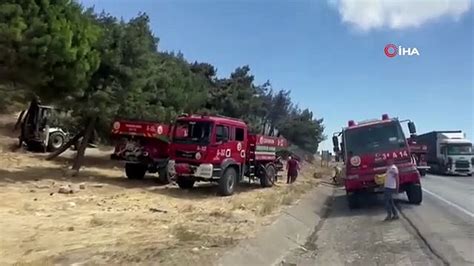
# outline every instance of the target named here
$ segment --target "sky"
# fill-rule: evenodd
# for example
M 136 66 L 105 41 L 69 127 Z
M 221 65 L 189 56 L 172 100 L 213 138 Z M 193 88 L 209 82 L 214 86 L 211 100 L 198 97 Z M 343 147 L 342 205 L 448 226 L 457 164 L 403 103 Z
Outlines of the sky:
M 218 70 L 218 77 L 228 76 L 238 66 L 249 65 L 257 83 L 271 82 L 274 89 L 291 90 L 292 99 L 302 108 L 309 108 L 317 118 L 324 118 L 325 134 L 329 137 L 319 148 L 332 150 L 331 135 L 346 125 L 348 120 L 357 121 L 381 117 L 384 113 L 403 119 L 410 119 L 415 122 L 419 134 L 434 130 L 463 130 L 469 139 L 474 140 L 474 9 L 472 0 L 271 0 L 80 0 L 82 4 L 127 20 L 144 11 L 149 15 L 153 32 L 160 39 L 158 50 L 181 51 L 188 60 L 212 63 Z M 387 57 L 383 51 L 387 43 L 418 51 L 419 55 Z

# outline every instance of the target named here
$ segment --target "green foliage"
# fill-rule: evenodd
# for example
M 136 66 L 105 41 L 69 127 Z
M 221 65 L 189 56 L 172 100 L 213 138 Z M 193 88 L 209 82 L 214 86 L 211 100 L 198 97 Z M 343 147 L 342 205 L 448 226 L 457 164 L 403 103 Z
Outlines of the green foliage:
M 82 8 L 76 2 L 65 0 L 38 1 L 18 0 L 4 0 L 0 5 L 0 79 L 4 82 L 12 82 L 16 88 L 27 87 L 33 89 L 37 95 L 48 100 L 55 100 L 68 96 L 81 94 L 83 89 L 87 86 L 90 76 L 96 69 L 99 62 L 99 54 L 93 50 L 93 44 L 98 40 L 100 29 L 92 24 L 92 20 L 83 14 Z
M 309 110 L 300 110 L 291 102 L 290 91 L 284 90 L 275 91 L 269 82 L 257 85 L 248 65 L 239 67 L 228 77 L 218 78 L 215 66 L 200 62 L 188 62 L 181 53 L 158 52 L 159 39 L 153 35 L 148 15 L 141 13 L 127 22 L 105 13 L 97 14 L 91 9 L 83 10 L 77 2 L 66 0 L 4 0 L 0 5 L 0 98 L 11 101 L 19 95 L 18 91 L 28 91 L 40 96 L 44 103 L 55 104 L 70 113 L 67 118 L 68 126 L 77 132 L 92 116 L 97 118 L 96 131 L 103 136 L 108 135 L 112 121 L 117 118 L 151 120 L 169 122 L 181 113 L 205 112 L 244 119 L 254 133 L 285 136 L 290 142 L 309 152 L 314 152 L 324 137 L 322 119 L 315 119 Z
M 26 102 L 29 97 L 30 99 L 32 95 L 30 95 L 25 91 L 15 87 L 11 85 L 0 84 L 0 113 L 9 113 L 13 112 L 18 111 L 24 108 L 22 103 Z
M 298 109 L 294 109 L 291 115 L 285 118 L 284 122 L 280 126 L 280 133 L 292 141 L 296 145 L 302 149 L 314 153 L 317 151 L 319 143 L 325 139 L 323 132 L 324 128 L 323 124 L 323 119 L 313 119 L 313 113 L 307 109 L 301 111 Z

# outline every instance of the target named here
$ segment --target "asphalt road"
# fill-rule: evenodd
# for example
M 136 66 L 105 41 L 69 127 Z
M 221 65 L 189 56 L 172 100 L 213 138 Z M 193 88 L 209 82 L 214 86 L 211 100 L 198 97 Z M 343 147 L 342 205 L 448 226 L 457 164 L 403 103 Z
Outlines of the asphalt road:
M 427 265 L 474 265 L 474 177 L 461 177 L 428 175 L 422 179 L 424 199 L 422 205 L 414 205 L 408 204 L 405 194 L 399 194 L 397 204 L 402 214 L 401 220 L 387 222 L 383 222 L 385 215 L 381 195 L 375 196 L 370 196 L 365 205 L 359 210 L 349 210 L 343 189 L 337 190 L 328 215 L 320 227 L 315 229 L 313 234 L 305 246 L 291 252 L 283 261 L 281 265 Z
M 316 228 L 314 233 L 305 246 L 293 251 L 290 255 L 285 258 L 282 264 L 286 266 L 293 265 L 303 266 L 310 265 L 419 265 L 443 265 L 430 251 L 407 222 L 403 219 L 387 222 L 383 221 L 386 215 L 383 206 L 381 195 L 370 196 L 364 205 L 360 209 L 352 210 L 348 208 L 344 190 L 337 188 L 332 205 L 327 217 L 320 228 Z
M 419 206 L 415 206 L 407 204 L 398 204 L 408 222 L 414 227 L 436 255 L 442 258 L 446 262 L 452 265 L 474 265 L 474 177 L 458 176 L 449 176 L 427 175 L 422 180 L 424 202 Z

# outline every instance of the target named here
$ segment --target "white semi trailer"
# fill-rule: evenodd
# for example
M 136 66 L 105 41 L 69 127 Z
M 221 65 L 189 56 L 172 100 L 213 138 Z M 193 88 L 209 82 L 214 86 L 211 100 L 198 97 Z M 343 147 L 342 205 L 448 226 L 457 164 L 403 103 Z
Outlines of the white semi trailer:
M 434 131 L 416 136 L 416 143 L 427 145 L 428 151 L 426 160 L 432 171 L 434 172 L 446 174 L 463 174 L 472 175 L 473 171 L 474 159 L 472 142 L 466 138 L 465 133 L 459 130 L 457 131 Z

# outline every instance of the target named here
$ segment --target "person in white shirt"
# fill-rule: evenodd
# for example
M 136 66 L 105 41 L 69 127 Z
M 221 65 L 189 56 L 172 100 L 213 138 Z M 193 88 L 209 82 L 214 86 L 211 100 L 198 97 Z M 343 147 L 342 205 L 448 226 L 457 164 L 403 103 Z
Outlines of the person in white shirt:
M 394 204 L 393 195 L 398 193 L 399 187 L 399 172 L 397 167 L 394 163 L 393 159 L 389 159 L 387 162 L 388 166 L 386 173 L 386 177 L 384 185 L 384 192 L 385 206 L 387 213 L 386 221 L 390 220 L 394 220 L 399 218 L 398 213 Z

